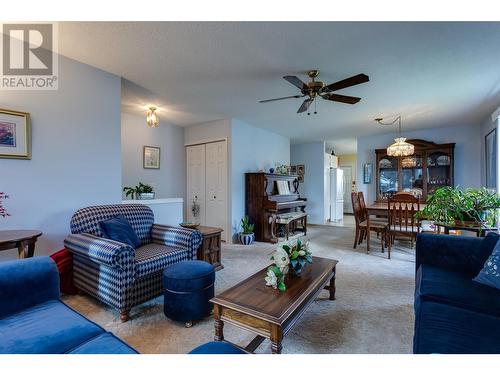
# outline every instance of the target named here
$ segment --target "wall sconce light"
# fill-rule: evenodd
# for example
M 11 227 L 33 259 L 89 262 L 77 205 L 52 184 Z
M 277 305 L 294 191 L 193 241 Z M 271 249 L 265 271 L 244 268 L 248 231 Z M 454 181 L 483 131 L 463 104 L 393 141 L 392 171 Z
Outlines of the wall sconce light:
M 156 113 L 157 108 L 153 106 L 152 106 L 148 108 L 148 110 L 146 120 L 148 127 L 154 128 L 158 127 L 159 123 L 159 118 L 157 114 Z

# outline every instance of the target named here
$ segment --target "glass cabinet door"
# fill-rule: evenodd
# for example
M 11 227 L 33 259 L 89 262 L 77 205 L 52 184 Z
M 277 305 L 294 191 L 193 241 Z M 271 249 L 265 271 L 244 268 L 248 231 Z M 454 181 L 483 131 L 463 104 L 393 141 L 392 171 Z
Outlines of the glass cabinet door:
M 412 193 L 415 197 L 420 198 L 423 196 L 423 156 L 420 154 L 414 154 L 414 155 L 407 157 L 402 158 L 401 162 L 402 174 L 402 191 Z
M 395 194 L 398 190 L 398 162 L 397 158 L 389 156 L 385 156 L 380 159 L 378 167 L 379 169 L 379 190 L 380 198 L 384 199 Z
M 447 152 L 441 151 L 436 151 L 429 154 L 427 158 L 427 194 L 431 194 L 440 187 L 446 186 L 450 186 L 451 182 L 451 160 L 450 156 Z

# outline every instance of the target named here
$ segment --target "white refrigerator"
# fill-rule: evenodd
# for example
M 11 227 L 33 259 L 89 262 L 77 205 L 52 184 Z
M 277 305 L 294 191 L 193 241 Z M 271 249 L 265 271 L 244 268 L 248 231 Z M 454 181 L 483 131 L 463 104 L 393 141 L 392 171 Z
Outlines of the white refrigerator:
M 330 221 L 339 221 L 343 219 L 344 201 L 344 181 L 343 170 L 338 168 L 330 168 L 329 176 L 330 178 L 330 195 L 329 193 L 330 208 L 329 213 L 330 217 Z

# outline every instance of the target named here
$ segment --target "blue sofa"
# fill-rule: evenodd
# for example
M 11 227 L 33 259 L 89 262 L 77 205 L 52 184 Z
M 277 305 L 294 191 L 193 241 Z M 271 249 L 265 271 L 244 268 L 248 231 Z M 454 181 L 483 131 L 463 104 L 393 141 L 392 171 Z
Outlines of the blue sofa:
M 454 354 L 475 354 L 500 353 L 500 290 L 476 282 L 472 280 L 479 272 L 495 246 L 499 236 L 491 233 L 484 238 L 427 234 L 421 234 L 417 236 L 416 257 L 415 322 L 413 351 L 417 354 L 433 353 Z
M 135 350 L 113 335 L 67 306 L 59 300 L 59 277 L 56 265 L 48 256 L 25 259 L 0 263 L 0 354 L 61 354 L 65 353 L 78 354 L 137 354 Z

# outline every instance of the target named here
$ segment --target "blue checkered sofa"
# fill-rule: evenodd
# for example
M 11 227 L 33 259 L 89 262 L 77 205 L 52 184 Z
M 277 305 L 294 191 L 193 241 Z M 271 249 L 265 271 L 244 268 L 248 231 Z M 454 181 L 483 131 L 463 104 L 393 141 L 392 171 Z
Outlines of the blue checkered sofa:
M 201 232 L 178 227 L 154 224 L 154 215 L 149 207 L 139 204 L 119 204 L 87 207 L 76 211 L 71 220 L 71 234 L 64 240 L 66 248 L 72 252 L 74 261 L 74 283 L 77 288 L 93 296 L 102 302 L 120 311 L 121 321 L 128 321 L 130 308 L 163 294 L 162 275 L 164 269 L 170 265 L 185 260 L 196 259 L 196 252 L 202 240 Z M 123 243 L 104 238 L 98 222 L 117 216 L 125 215 L 141 241 L 141 246 L 135 249 Z

